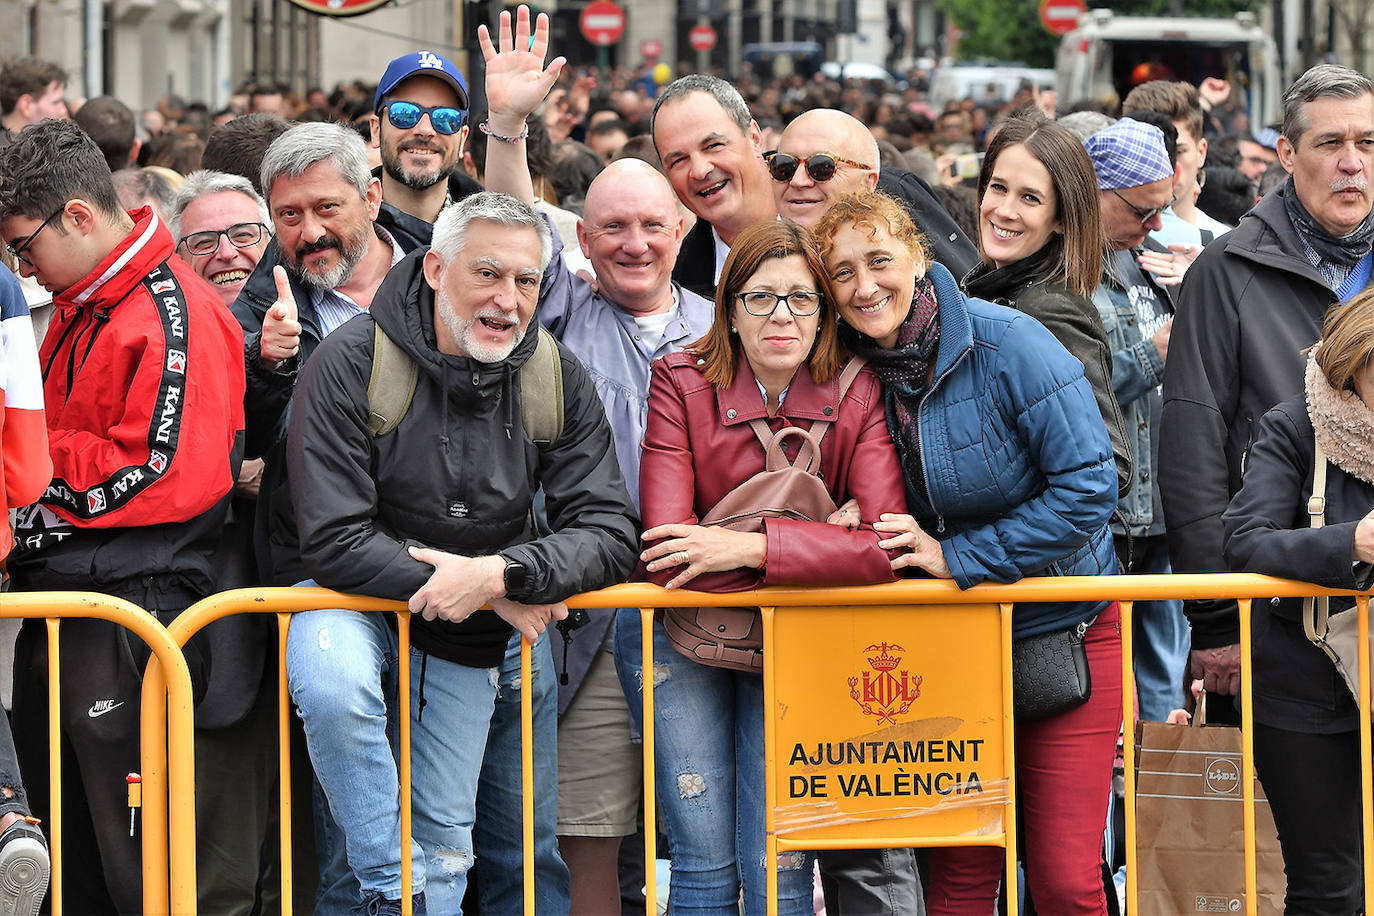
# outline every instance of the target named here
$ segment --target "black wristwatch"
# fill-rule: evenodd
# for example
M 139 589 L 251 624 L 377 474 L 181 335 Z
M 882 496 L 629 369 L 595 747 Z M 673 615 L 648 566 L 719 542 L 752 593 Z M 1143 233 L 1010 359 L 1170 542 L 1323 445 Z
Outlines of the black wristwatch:
M 507 597 L 524 592 L 528 585 L 528 569 L 519 561 L 506 557 L 505 560 L 504 581 Z

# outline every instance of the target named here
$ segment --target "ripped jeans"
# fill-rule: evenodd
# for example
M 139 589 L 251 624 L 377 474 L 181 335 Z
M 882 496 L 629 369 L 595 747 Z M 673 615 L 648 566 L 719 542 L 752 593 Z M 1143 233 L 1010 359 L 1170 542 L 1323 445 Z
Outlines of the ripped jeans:
M 429 913 L 459 915 L 476 844 L 483 857 L 482 907 L 485 914 L 521 911 L 521 812 L 519 710 L 519 634 L 514 635 L 502 666 L 482 670 L 429 656 L 425 662 L 423 715 L 419 719 L 421 652 L 411 648 L 411 701 L 413 842 L 411 847 L 413 892 L 425 891 Z M 401 891 L 399 782 L 396 749 L 392 743 L 399 643 L 384 614 L 324 609 L 295 615 L 289 632 L 286 661 L 290 691 L 304 725 L 310 756 L 336 825 L 343 835 L 348 865 L 364 896 L 378 893 L 397 900 Z M 556 692 L 547 637 L 535 644 L 536 911 L 567 913 L 570 878 L 556 850 L 556 756 L 549 749 L 556 746 Z M 326 898 L 316 910 L 331 916 L 356 902 Z
M 672 648 L 660 624 L 654 625 L 656 795 L 666 826 L 672 862 L 669 913 L 736 913 L 742 886 L 746 914 L 766 913 L 763 684 L 761 676 L 697 664 Z M 642 729 L 640 619 L 637 609 L 621 609 L 615 626 L 615 662 L 637 728 Z M 813 857 L 812 853 L 782 853 L 778 873 L 779 914 L 812 915 Z

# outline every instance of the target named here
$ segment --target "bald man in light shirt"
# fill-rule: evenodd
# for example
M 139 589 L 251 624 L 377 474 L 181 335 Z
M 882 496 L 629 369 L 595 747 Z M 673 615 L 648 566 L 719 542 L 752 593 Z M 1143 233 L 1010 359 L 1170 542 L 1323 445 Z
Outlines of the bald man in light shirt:
M 835 199 L 849 193 L 875 189 L 879 178 L 879 155 L 876 141 L 865 124 L 847 113 L 832 109 L 813 109 L 800 115 L 789 124 L 780 138 L 777 153 L 770 161 L 774 197 L 779 214 L 805 227 L 813 225 Z M 828 156 L 833 163 L 833 175 L 825 180 L 816 180 L 811 173 L 822 174 L 832 166 L 811 157 Z M 796 166 L 789 180 L 779 180 L 780 173 Z

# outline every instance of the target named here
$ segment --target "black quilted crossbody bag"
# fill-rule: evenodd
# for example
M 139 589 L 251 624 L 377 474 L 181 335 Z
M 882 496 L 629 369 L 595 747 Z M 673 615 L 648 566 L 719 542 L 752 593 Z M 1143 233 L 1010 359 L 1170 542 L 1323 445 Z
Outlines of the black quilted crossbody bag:
M 1085 633 L 1094 621 L 1096 617 L 1067 629 L 1045 633 L 1013 641 L 1012 653 L 1014 713 L 1018 720 L 1037 720 L 1051 717 L 1086 703 L 1091 694 L 1091 679 L 1084 639 Z

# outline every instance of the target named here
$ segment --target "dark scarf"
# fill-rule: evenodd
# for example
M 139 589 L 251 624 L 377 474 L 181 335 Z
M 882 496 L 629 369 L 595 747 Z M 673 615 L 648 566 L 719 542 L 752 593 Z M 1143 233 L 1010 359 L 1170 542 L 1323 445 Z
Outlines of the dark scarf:
M 1363 222 L 1351 233 L 1343 237 L 1335 237 L 1320 226 L 1299 199 L 1291 175 L 1285 182 L 1282 196 L 1290 220 L 1307 245 L 1318 255 L 1323 263 L 1333 265 L 1343 278 L 1374 248 L 1374 215 L 1367 215 Z
M 1054 274 L 1063 257 L 1062 236 L 1056 235 L 1039 250 L 1027 257 L 1006 265 L 998 267 L 986 262 L 981 263 L 968 273 L 960 285 L 967 295 L 1013 307 L 1027 288 L 1047 280 Z
M 872 339 L 842 324 L 841 331 L 845 344 L 855 353 L 867 361 L 892 397 L 894 411 L 890 428 L 894 438 L 900 437 L 903 454 L 919 456 L 919 438 L 916 421 L 916 411 L 921 397 L 927 389 L 927 378 L 937 352 L 939 338 L 938 307 L 934 285 L 928 276 L 917 279 L 909 313 L 898 330 L 898 338 L 893 348 L 885 348 Z

